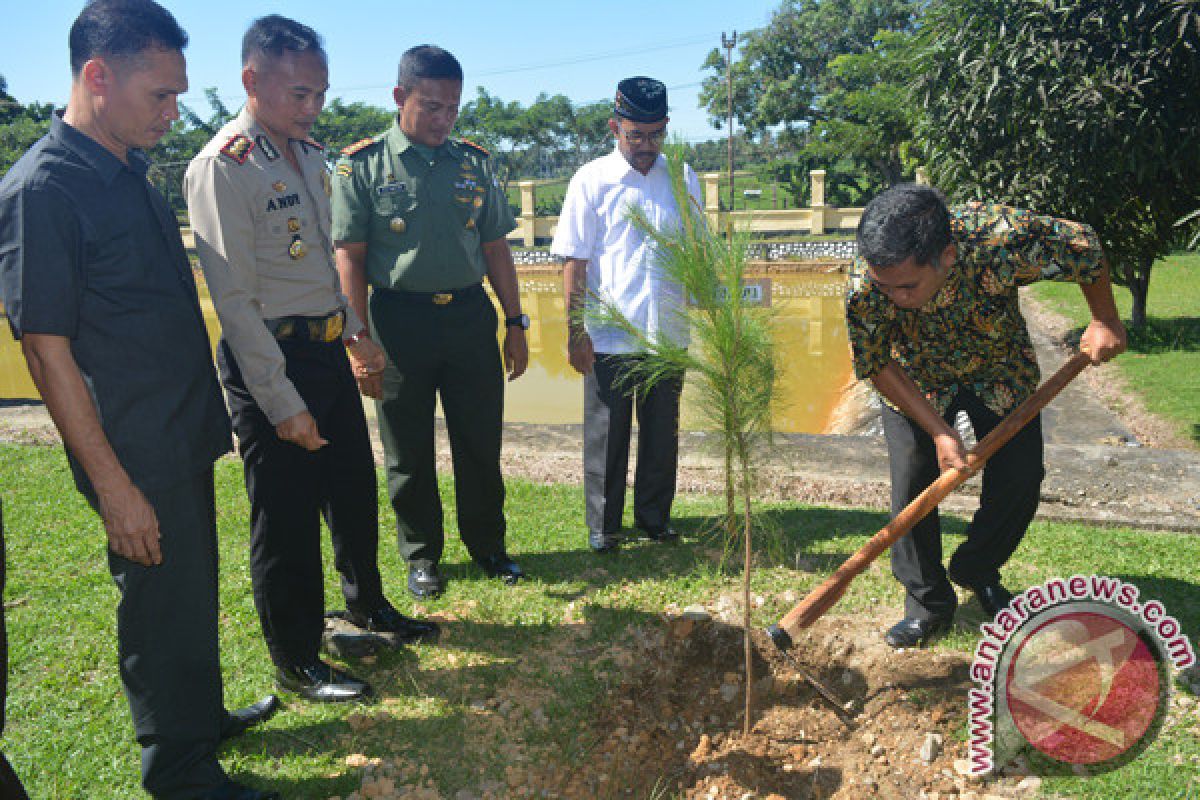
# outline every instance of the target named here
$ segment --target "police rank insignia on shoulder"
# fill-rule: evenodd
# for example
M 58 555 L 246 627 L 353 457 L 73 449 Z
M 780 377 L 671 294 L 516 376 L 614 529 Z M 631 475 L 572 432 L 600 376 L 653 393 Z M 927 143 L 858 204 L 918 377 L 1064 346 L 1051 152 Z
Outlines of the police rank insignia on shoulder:
M 236 163 L 240 164 L 244 164 L 255 146 L 255 143 L 249 138 L 242 134 L 236 134 L 229 141 L 219 152 L 228 157 Z
M 351 164 L 347 163 L 339 163 L 335 169 L 336 175 L 343 177 L 351 177 L 353 172 L 353 168 Z
M 279 158 L 279 153 L 268 137 L 264 134 L 260 134 L 256 137 L 255 142 L 268 161 L 273 161 Z
M 472 148 L 490 157 L 489 151 L 480 145 L 468 139 L 460 138 L 458 141 L 462 144 Z
M 365 138 L 348 146 L 342 150 L 342 154 L 348 156 L 354 155 L 376 141 L 372 138 Z

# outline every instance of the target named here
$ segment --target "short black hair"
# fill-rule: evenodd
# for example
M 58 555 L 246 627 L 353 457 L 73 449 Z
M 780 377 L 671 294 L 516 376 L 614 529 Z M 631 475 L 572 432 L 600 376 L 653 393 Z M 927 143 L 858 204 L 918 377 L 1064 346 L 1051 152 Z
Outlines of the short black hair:
M 918 266 L 928 266 L 951 242 L 950 219 L 944 196 L 938 190 L 926 185 L 910 183 L 895 186 L 881 193 L 867 204 L 857 229 L 858 252 L 872 268 L 883 269 L 897 265 L 913 256 Z
M 244 66 L 256 55 L 279 59 L 285 52 L 301 53 L 306 52 L 314 52 L 327 62 L 327 56 L 323 46 L 321 37 L 310 27 L 296 21 L 277 14 L 273 14 L 256 19 L 247 30 L 243 38 L 241 57 Z
M 397 78 L 397 85 L 410 90 L 420 79 L 463 81 L 463 72 L 460 64 L 454 56 L 443 48 L 433 45 L 426 44 L 411 48 L 402 55 L 399 64 Z
M 84 64 L 95 57 L 134 57 L 152 48 L 182 52 L 188 42 L 188 36 L 169 11 L 151 0 L 90 0 L 73 23 L 69 35 L 69 49 L 72 74 L 78 76 Z

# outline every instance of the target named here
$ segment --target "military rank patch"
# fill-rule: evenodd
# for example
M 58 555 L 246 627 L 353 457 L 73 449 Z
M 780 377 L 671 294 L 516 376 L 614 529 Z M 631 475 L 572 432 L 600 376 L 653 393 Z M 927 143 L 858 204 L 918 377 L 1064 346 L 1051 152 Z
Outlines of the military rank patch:
M 374 138 L 366 138 L 348 146 L 342 150 L 342 154 L 348 156 L 353 155 L 375 142 Z
M 237 134 L 231 138 L 227 144 L 222 148 L 220 152 L 238 164 L 244 164 L 248 158 L 255 145 L 253 141 L 243 134 Z
M 335 167 L 335 171 L 338 176 L 350 178 L 352 176 L 353 168 L 351 164 L 347 163 L 340 163 Z
M 490 156 L 490 152 L 480 145 L 468 139 L 463 138 L 458 141 L 482 153 L 486 156 Z
M 254 140 L 268 161 L 273 161 L 279 159 L 279 153 L 277 149 L 265 134 L 259 134 Z

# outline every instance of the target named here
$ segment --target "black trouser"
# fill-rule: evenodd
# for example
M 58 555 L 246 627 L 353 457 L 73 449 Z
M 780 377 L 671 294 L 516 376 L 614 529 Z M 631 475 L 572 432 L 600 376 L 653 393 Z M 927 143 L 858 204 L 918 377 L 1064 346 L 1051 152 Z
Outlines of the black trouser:
M 378 561 L 378 514 L 374 462 L 360 395 L 341 342 L 280 341 L 288 376 L 316 421 L 319 432 L 329 443 L 314 453 L 278 438 L 274 427 L 249 393 L 228 342 L 220 341 L 218 364 L 239 445 L 251 509 L 251 570 L 255 602 L 271 658 L 277 666 L 309 664 L 317 659 L 323 625 L 324 604 L 319 522 L 323 516 L 331 532 L 336 567 L 341 576 L 341 586 L 348 608 L 367 611 L 384 604 Z
M 444 548 L 443 512 L 437 483 L 434 430 L 435 402 L 440 397 L 451 448 L 454 472 L 458 528 L 467 551 L 476 560 L 504 553 L 506 526 L 503 510 L 505 492 L 500 467 L 504 384 L 503 369 L 496 337 L 497 315 L 482 285 L 455 292 L 452 301 L 443 305 L 432 302 L 432 295 L 375 290 L 370 301 L 372 332 L 388 354 L 388 364 L 383 375 L 383 397 L 377 404 L 380 433 L 385 449 L 389 493 L 396 515 L 398 544 L 401 555 L 416 567 L 438 564 Z
M 684 377 L 663 379 L 649 389 L 633 389 L 623 378 L 628 366 L 640 357 L 633 355 L 597 354 L 593 371 L 584 379 L 584 479 L 587 527 L 590 535 L 618 533 L 622 527 L 632 419 L 635 409 L 638 423 L 638 448 L 634 485 L 634 523 L 643 530 L 657 533 L 668 526 L 676 487 L 680 396 Z
M 0 753 L 0 797 L 4 800 L 28 800 L 28 796 L 19 778 L 12 769 L 6 758 Z M 7 642 L 3 608 L 0 606 L 0 733 L 4 731 L 5 705 L 7 694 Z M 4 541 L 3 510 L 2 500 L 0 500 L 0 599 L 2 599 L 5 585 L 6 571 L 6 557 Z
M 218 561 L 212 469 L 167 488 L 143 492 L 158 518 L 163 563 L 147 567 L 108 551 L 109 570 L 122 596 L 116 609 L 120 674 L 142 752 L 142 783 L 146 790 L 161 800 L 191 800 L 214 789 L 227 779 L 215 756 L 224 715 L 218 645 Z
M 967 528 L 966 539 L 951 556 L 948 570 L 943 568 L 940 523 L 936 508 L 890 549 L 893 574 L 906 587 L 905 615 L 924 619 L 949 616 L 956 608 L 956 597 L 947 575 L 962 586 L 973 587 L 999 582 L 999 570 L 1017 548 L 1037 510 L 1041 480 L 1044 476 L 1042 428 L 1040 414 L 998 451 L 984 466 L 980 505 Z M 940 475 L 933 439 L 912 420 L 884 405 L 883 423 L 890 459 L 892 515 L 896 515 Z M 970 392 L 959 392 L 944 415 L 951 424 L 959 410 L 965 411 L 979 440 L 985 436 L 1002 420 Z

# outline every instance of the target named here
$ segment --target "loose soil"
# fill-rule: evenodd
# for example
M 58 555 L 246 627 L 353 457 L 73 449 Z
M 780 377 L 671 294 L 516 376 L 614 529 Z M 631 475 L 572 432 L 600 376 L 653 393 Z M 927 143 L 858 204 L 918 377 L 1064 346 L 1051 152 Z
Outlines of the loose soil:
M 517 755 L 502 781 L 443 796 L 412 762 L 372 760 L 365 765 L 362 789 L 346 798 L 400 798 L 484 800 L 519 797 L 601 800 L 621 798 L 685 798 L 689 800 L 785 800 L 881 798 L 1014 798 L 1033 794 L 1042 782 L 1017 767 L 985 781 L 965 774 L 965 722 L 969 659 L 963 654 L 933 650 L 892 650 L 882 641 L 883 618 L 832 616 L 819 620 L 785 656 L 761 631 L 753 633 L 753 705 L 751 734 L 742 736 L 745 680 L 742 630 L 729 618 L 740 616 L 736 601 L 723 597 L 716 614 L 670 608 L 658 623 L 641 627 L 605 654 L 629 666 L 591 724 L 587 753 L 570 761 Z M 848 728 L 799 673 L 792 658 L 840 697 L 853 722 Z

